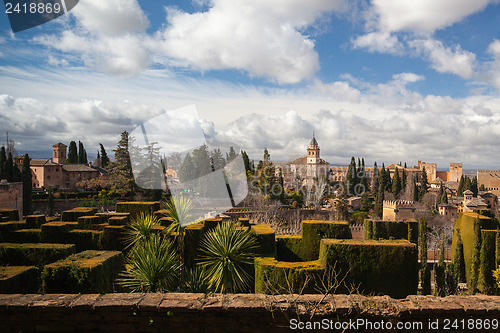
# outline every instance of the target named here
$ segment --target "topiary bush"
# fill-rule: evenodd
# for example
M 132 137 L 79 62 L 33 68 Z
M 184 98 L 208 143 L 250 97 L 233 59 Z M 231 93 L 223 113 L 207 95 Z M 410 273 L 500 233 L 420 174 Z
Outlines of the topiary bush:
M 0 265 L 7 266 L 5 265 L 18 266 L 36 266 L 41 268 L 45 265 L 65 258 L 75 253 L 75 245 L 71 244 L 46 244 L 42 243 L 34 244 L 26 243 L 28 244 L 0 243 Z
M 417 244 L 418 240 L 418 223 L 416 220 L 398 221 L 381 221 L 365 220 L 364 223 L 365 232 L 364 233 L 364 238 L 367 239 L 379 240 L 380 239 L 406 239 L 413 243 Z
M 17 209 L 0 209 L 0 216 L 2 221 L 19 221 L 19 213 Z
M 155 202 L 118 202 L 116 205 L 116 213 L 130 213 L 130 218 L 133 219 L 137 217 L 140 213 L 147 214 L 152 214 L 160 209 L 160 202 L 153 201 Z
M 34 266 L 9 266 L 5 267 L 0 267 L 0 294 L 12 294 L 16 293 L 25 294 L 31 294 L 38 293 L 40 288 L 40 272 L 38 268 Z
M 46 222 L 46 220 L 45 215 L 29 215 L 27 216 L 26 217 L 26 227 L 29 228 L 40 228 L 40 226 Z
M 86 207 L 78 207 L 73 209 L 65 211 L 62 212 L 61 219 L 62 222 L 74 222 L 78 221 L 78 218 L 82 216 L 92 216 L 96 214 L 97 210 L 96 208 Z

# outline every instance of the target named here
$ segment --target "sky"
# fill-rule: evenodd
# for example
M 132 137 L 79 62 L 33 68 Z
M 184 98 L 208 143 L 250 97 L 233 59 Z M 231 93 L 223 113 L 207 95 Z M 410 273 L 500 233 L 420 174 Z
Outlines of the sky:
M 190 1 L 82 0 L 69 13 L 43 25 L 13 34 L 4 10 L 0 15 L 0 143 L 7 131 L 16 142 L 16 150 L 38 158 L 51 156 L 51 146 L 58 142 L 83 141 L 89 156 L 95 156 L 100 142 L 110 151 L 115 147 L 122 131 L 131 132 L 142 123 L 166 112 L 195 104 L 207 138 L 233 143 L 246 151 L 255 160 L 261 159 L 264 148 L 268 148 L 273 161 L 290 161 L 304 154 L 313 132 L 321 146 L 321 157 L 333 164 L 348 164 L 351 156 L 364 157 L 367 162 L 416 164 L 418 160 L 437 163 L 439 169 L 446 169 L 450 162 L 462 162 L 465 168 L 500 169 L 500 58 L 500 5 L 498 0 L 374 0 L 370 1 L 318 0 L 194 0 Z

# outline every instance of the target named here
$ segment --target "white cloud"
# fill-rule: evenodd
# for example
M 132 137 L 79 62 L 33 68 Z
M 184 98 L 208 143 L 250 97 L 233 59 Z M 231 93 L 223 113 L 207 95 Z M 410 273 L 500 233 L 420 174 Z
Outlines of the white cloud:
M 437 71 L 443 73 L 450 73 L 455 74 L 463 78 L 468 79 L 473 77 L 476 65 L 476 57 L 474 53 L 464 50 L 457 44 L 454 49 L 444 46 L 442 42 L 434 39 L 417 39 L 408 42 L 408 45 L 412 48 L 421 56 L 425 59 L 431 62 L 431 67 Z
M 487 51 L 492 57 L 492 60 L 486 64 L 485 68 L 486 66 L 485 72 L 483 75 L 485 81 L 493 85 L 496 89 L 500 91 L 500 41 L 496 39 L 489 44 Z
M 322 94 L 327 96 L 336 100 L 344 100 L 348 101 L 355 102 L 359 101 L 361 94 L 359 90 L 350 86 L 348 82 L 342 81 L 338 81 L 331 83 L 323 83 L 317 79 L 313 87 L 322 93 Z
M 377 31 L 375 32 L 371 32 L 364 35 L 359 36 L 351 40 L 354 48 L 364 48 L 371 52 L 386 53 L 391 54 L 400 55 L 404 53 L 404 45 L 399 41 L 397 36 L 388 32 L 383 32 Z
M 326 13 L 345 9 L 344 1 L 316 0 L 307 2 L 295 0 L 266 1 L 262 0 L 254 1 L 215 0 L 210 2 L 211 8 L 205 12 L 187 13 L 168 7 L 167 20 L 169 24 L 158 36 L 164 54 L 177 59 L 186 66 L 203 71 L 217 69 L 239 69 L 248 72 L 250 76 L 265 77 L 281 83 L 296 83 L 313 75 L 319 68 L 318 55 L 314 48 L 314 41 L 300 30 L 309 26 Z
M 438 29 L 446 27 L 462 20 L 466 17 L 477 12 L 485 9 L 488 4 L 499 2 L 496 0 L 426 0 L 373 0 L 372 17 L 376 19 L 379 29 L 383 31 L 407 31 L 421 33 L 431 33 Z

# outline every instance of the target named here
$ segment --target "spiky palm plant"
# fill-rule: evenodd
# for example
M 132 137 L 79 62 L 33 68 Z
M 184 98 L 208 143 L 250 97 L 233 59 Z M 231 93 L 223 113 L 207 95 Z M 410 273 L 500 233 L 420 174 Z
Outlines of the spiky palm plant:
M 257 248 L 257 243 L 256 238 L 247 231 L 235 227 L 234 223 L 230 222 L 222 222 L 214 229 L 205 234 L 200 244 L 201 254 L 198 260 L 200 267 L 204 269 L 208 280 L 216 292 L 236 292 L 248 290 L 252 278 L 248 271 L 251 267 Z
M 139 243 L 149 240 L 153 233 L 153 228 L 158 222 L 157 217 L 152 214 L 141 213 L 130 222 L 125 229 L 125 234 L 124 239 L 127 245 L 126 248 L 131 247 Z
M 132 291 L 151 292 L 161 292 L 175 290 L 178 283 L 180 264 L 179 258 L 171 241 L 160 235 L 153 234 L 146 240 L 133 247 L 126 260 L 126 270 L 120 274 L 118 281 L 120 285 Z
M 172 220 L 172 222 L 168 228 L 167 233 L 171 234 L 175 233 L 178 238 L 178 245 L 181 262 L 184 263 L 184 227 L 182 224 L 186 223 L 191 218 L 192 212 L 194 206 L 190 198 L 179 195 L 172 195 L 169 200 L 165 202 L 165 209 L 168 210 L 168 215 Z
M 206 278 L 205 270 L 198 266 L 186 270 L 183 275 L 182 280 L 182 285 L 181 289 L 185 292 L 194 293 L 207 293 L 212 290 L 209 282 Z

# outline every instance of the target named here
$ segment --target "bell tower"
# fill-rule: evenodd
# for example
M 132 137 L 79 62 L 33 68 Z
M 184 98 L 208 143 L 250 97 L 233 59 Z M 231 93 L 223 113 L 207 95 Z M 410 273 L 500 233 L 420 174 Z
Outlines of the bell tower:
M 59 163 L 63 164 L 66 163 L 66 150 L 67 146 L 64 144 L 60 142 L 54 145 L 53 146 L 53 156 L 52 161 L 55 163 Z
M 318 143 L 315 138 L 314 134 L 313 132 L 313 137 L 310 143 L 309 144 L 307 151 L 307 163 L 310 164 L 315 164 L 319 163 L 320 159 L 320 149 Z

